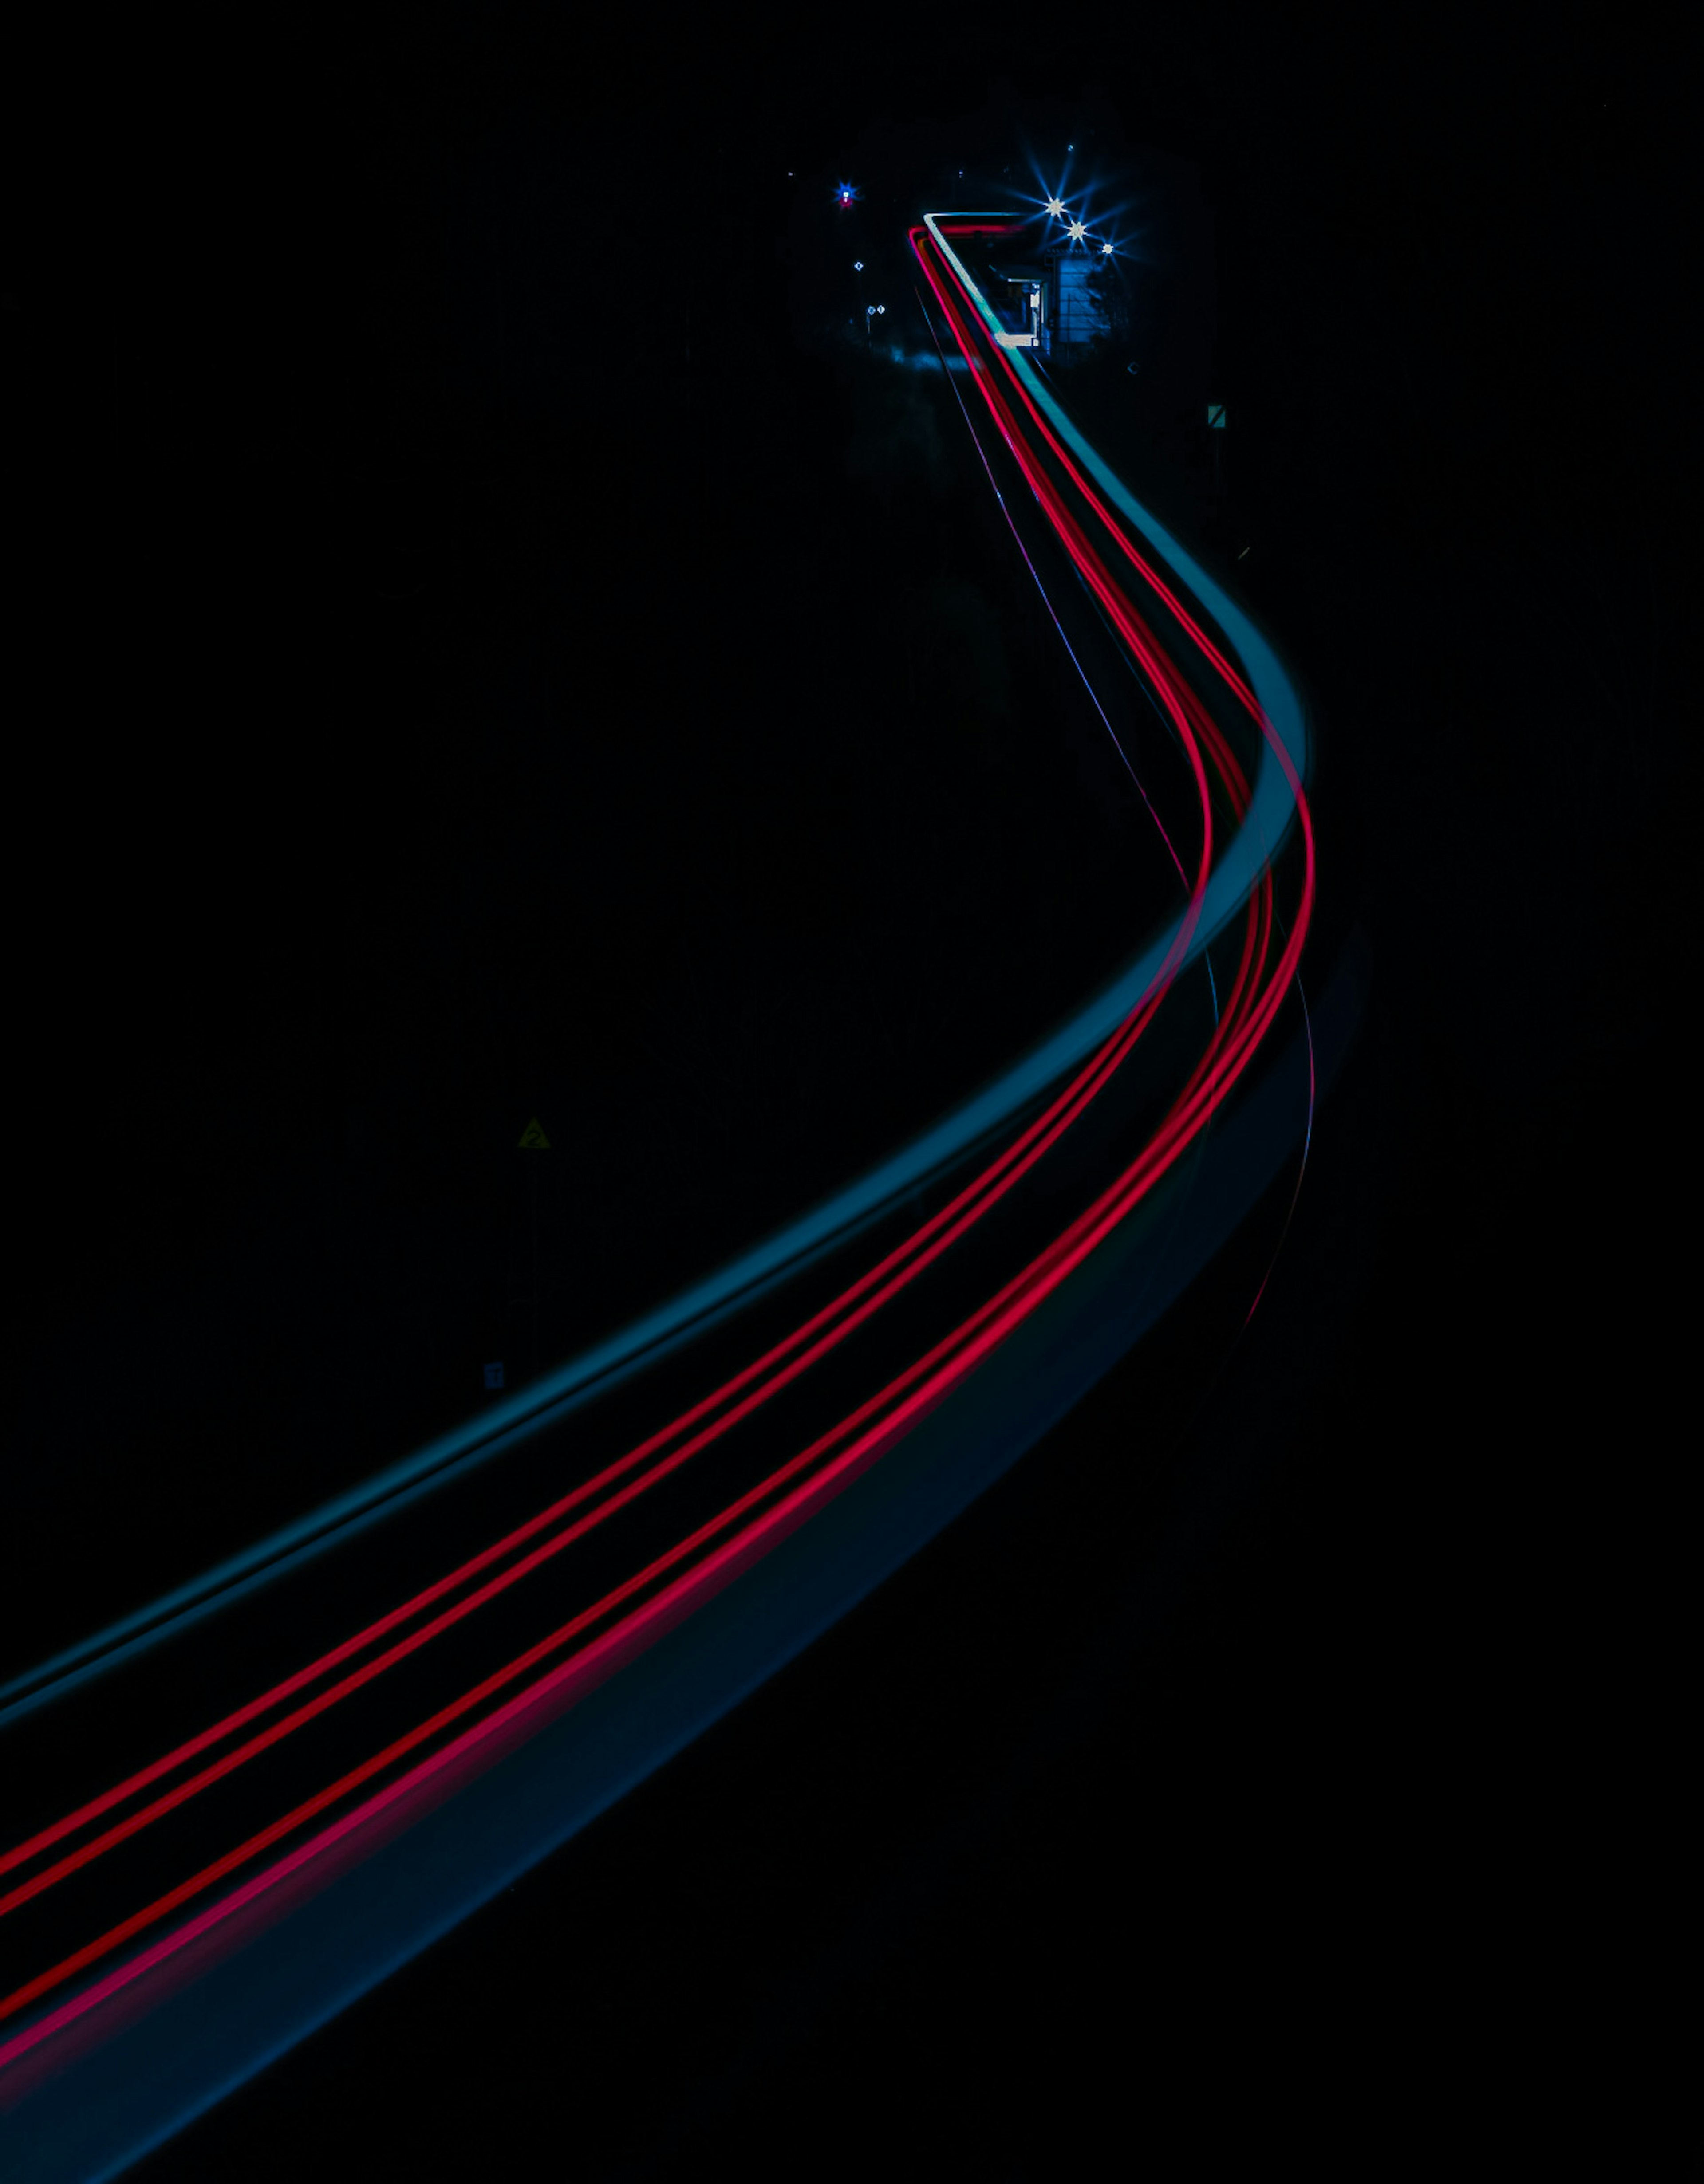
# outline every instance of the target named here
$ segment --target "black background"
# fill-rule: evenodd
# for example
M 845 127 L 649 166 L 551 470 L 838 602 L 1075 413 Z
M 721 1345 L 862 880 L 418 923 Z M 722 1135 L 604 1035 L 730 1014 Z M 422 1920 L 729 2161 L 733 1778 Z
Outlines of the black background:
M 1358 928 L 1374 965 L 1367 1019 L 1319 1122 L 1302 1204 L 1254 1322 L 1232 1343 L 1282 1216 L 1271 1205 L 1170 1327 L 881 1596 L 566 1852 L 148 2162 L 150 2177 L 555 2167 L 593 2176 L 907 2166 L 1028 2177 L 1149 2157 L 1184 2173 L 1288 2148 L 1335 2169 L 1637 2127 L 1573 2053 L 1629 1976 L 1629 1837 L 1664 1809 L 1641 1752 L 1671 1594 L 1655 1556 L 1670 1503 L 1682 1123 L 1668 1026 L 1686 991 L 1679 640 L 1690 422 L 1674 370 L 1684 281 L 1673 56 L 1636 24 L 1583 7 L 1472 23 L 1430 12 L 1298 30 L 1264 11 L 1185 11 L 1081 31 L 968 25 L 922 65 L 911 32 L 841 16 L 784 41 L 659 22 L 642 36 L 441 7 L 326 32 L 302 17 L 20 67 L 9 87 L 6 473 L 15 716 L 9 785 L 16 1310 L 8 1376 L 8 1660 L 20 1665 L 160 1571 L 188 1568 L 473 1407 L 482 1357 L 527 1358 L 512 1136 L 535 1111 L 554 1131 L 543 1341 L 568 1348 L 758 1234 L 971 1086 L 1117 956 L 1131 899 L 1087 735 L 1039 755 L 1020 726 L 1066 686 L 1035 636 L 961 444 L 818 337 L 840 308 L 825 178 L 868 181 L 858 217 L 897 276 L 882 211 L 1082 115 L 1176 216 L 1166 336 L 1123 418 L 1133 470 L 1271 628 L 1317 709 L 1322 956 Z M 1015 690 L 999 743 L 967 752 L 918 631 L 952 585 L 988 701 Z M 1210 393 L 1232 419 L 1216 494 L 1188 406 Z

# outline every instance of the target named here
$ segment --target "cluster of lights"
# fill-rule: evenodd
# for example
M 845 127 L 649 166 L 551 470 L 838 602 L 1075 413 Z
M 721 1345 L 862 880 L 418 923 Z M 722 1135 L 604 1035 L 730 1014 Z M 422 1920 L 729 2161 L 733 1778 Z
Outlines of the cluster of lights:
M 876 315 L 885 315 L 886 308 L 885 304 L 876 304 L 866 306 L 866 319 L 871 320 Z M 864 270 L 863 261 L 857 260 L 852 262 L 854 272 L 860 273 Z
M 1052 218 L 1066 221 L 1068 239 L 1075 242 L 1089 241 L 1086 224 L 1081 220 L 1071 217 L 1061 199 L 1056 196 L 1050 196 L 1047 201 L 1045 210 Z M 1100 252 L 1103 255 L 1115 255 L 1113 244 L 1109 241 L 1101 242 Z

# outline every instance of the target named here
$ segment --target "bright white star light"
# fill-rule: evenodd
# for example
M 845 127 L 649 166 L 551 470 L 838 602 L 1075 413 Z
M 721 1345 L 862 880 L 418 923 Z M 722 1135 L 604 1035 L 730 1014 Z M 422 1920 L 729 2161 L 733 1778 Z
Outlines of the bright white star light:
M 1068 233 L 1071 240 L 1081 240 L 1086 233 L 1085 225 L 1080 221 L 1072 221 L 1069 226 Z
M 1102 254 L 1109 255 L 1113 254 L 1113 246 L 1109 242 L 1104 243 L 1102 247 Z
M 1048 214 L 1056 217 L 1064 217 L 1065 209 L 1062 202 L 1056 196 L 1048 199 L 1046 208 Z

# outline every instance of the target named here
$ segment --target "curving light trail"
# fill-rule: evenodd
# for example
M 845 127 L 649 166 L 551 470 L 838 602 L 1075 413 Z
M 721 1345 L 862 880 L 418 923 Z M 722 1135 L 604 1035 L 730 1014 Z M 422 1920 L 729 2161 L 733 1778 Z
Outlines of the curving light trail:
M 8 1686 L 0 1725 L 70 1696 L 197 1620 L 293 1578 L 328 1542 L 416 1509 L 427 1492 L 472 1493 L 474 1467 L 561 1420 L 831 1250 L 844 1250 L 922 1187 L 951 1188 L 951 1175 L 1052 1087 L 1042 1110 L 934 1211 L 818 1309 L 676 1417 L 299 1668 L 0 1852 L 0 1944 L 14 1920 L 31 1961 L 0 1988 L 0 2115 L 75 2081 L 71 2069 L 289 1906 L 301 1906 L 545 1730 L 765 1559 L 959 1395 L 1148 1202 L 1249 1072 L 1296 979 L 1315 900 L 1315 857 L 1300 705 L 1270 649 L 1237 607 L 1128 493 L 1073 426 L 1024 354 L 1011 349 L 954 244 L 1011 227 L 1002 219 L 929 215 L 909 238 L 924 279 L 1011 463 L 1176 739 L 1199 827 L 1183 850 L 1159 827 L 1187 900 L 1117 982 L 993 1087 L 852 1190 L 690 1294 L 508 1404 L 494 1424 L 444 1441 Z M 1239 920 L 1242 939 L 1211 1029 L 1140 1144 L 1038 1249 L 1019 1217 L 1062 1144 L 1078 1145 L 1109 1100 L 1147 1098 L 1154 1088 L 1127 1071 L 1191 963 Z M 536 1635 L 470 1677 L 484 1608 L 526 1616 Z M 849 1409 L 813 1368 L 856 1340 L 871 1390 Z M 365 1758 L 331 1769 L 321 1739 L 340 1708 L 367 1744 Z M 589 1576 L 568 1551 L 596 1537 L 630 1566 L 613 1585 Z M 102 1923 L 88 1895 L 110 1862 L 131 1908 Z M 1251 782 L 1214 706 L 1226 705 L 1255 731 Z M 824 1422 L 779 1462 L 763 1435 L 797 1437 L 808 1401 L 830 1405 Z M 1293 834 L 1300 850 L 1289 916 L 1278 914 L 1276 879 Z M 210 1828 L 228 1831 L 216 1856 L 187 1856 Z M 418 1676 L 429 1669 L 441 1691 L 422 1711 Z M 1012 527 L 1063 639 L 1046 585 Z M 254 2038 L 236 2076 L 259 2066 Z

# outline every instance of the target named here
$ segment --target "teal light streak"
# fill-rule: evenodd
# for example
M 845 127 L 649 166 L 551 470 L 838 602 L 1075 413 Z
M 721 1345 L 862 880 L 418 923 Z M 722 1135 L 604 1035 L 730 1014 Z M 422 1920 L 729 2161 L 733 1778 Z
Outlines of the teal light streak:
M 16 1718 L 167 1635 L 176 1635 L 210 1613 L 542 1430 L 684 1344 L 890 1212 L 902 1198 L 969 1156 L 1092 1050 L 1150 994 L 1183 922 L 1179 916 L 1073 1018 L 982 1091 L 868 1174 L 728 1266 L 485 1412 L 204 1574 L 0 1686 L 0 1723 Z M 1022 351 L 1007 351 L 1032 399 L 1103 492 L 1207 608 L 1242 659 L 1260 706 L 1305 783 L 1310 750 L 1299 699 L 1271 647 L 1242 610 L 1136 499 L 1066 418 Z M 1202 916 L 1178 972 L 1226 928 L 1294 824 L 1296 803 L 1263 745 L 1250 810 L 1210 880 Z M 1001 332 L 988 304 L 937 228 L 936 214 L 924 219 L 993 338 Z

